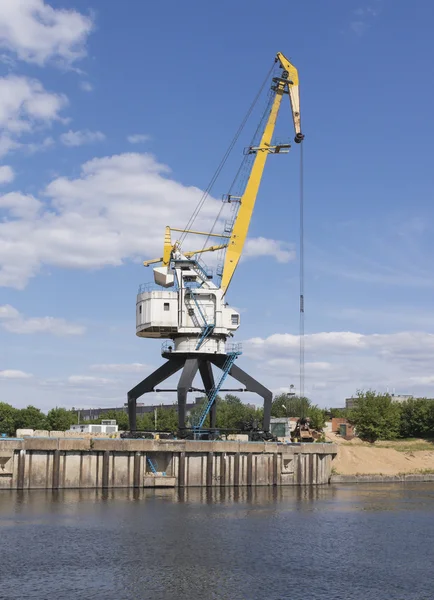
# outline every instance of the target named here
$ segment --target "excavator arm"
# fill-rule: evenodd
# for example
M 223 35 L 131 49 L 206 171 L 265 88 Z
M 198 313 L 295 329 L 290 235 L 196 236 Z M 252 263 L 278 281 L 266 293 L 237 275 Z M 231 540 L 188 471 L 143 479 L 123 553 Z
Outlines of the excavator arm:
M 245 190 L 240 200 L 240 205 L 227 248 L 222 274 L 221 287 L 224 294 L 227 290 L 242 254 L 266 161 L 269 154 L 282 152 L 282 148 L 288 148 L 288 145 L 278 146 L 272 146 L 272 138 L 283 95 L 289 94 L 295 131 L 295 143 L 301 143 L 304 137 L 301 132 L 298 71 L 283 54 L 277 53 L 276 60 L 282 69 L 281 76 L 273 79 L 275 95 L 267 121 L 258 147 L 253 148 L 249 151 L 256 154 Z

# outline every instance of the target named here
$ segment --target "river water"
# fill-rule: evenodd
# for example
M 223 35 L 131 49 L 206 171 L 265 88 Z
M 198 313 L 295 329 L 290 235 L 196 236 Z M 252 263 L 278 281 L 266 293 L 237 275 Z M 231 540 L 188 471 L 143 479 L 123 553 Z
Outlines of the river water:
M 434 484 L 365 485 L 337 486 L 277 489 L 264 488 L 220 491 L 190 490 L 183 493 L 172 490 L 60 491 L 0 492 L 0 599 L 5 600 L 97 599 L 110 600 L 284 600 L 288 599 L 333 600 L 431 600 L 434 596 Z

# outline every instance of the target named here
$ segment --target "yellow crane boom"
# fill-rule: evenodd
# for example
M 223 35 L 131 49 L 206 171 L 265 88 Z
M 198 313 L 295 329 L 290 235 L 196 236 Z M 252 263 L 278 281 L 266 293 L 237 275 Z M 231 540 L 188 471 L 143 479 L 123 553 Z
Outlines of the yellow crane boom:
M 304 138 L 301 130 L 298 70 L 282 53 L 277 53 L 275 60 L 282 70 L 280 77 L 274 77 L 272 89 L 275 93 L 270 110 L 261 138 L 259 146 L 250 148 L 249 153 L 256 154 L 244 192 L 241 197 L 237 199 L 239 206 L 230 235 L 201 232 L 187 229 L 183 230 L 166 227 L 164 241 L 163 256 L 155 259 L 144 261 L 145 266 L 162 262 L 163 267 L 169 268 L 173 253 L 179 246 L 179 242 L 173 243 L 171 239 L 171 231 L 218 237 L 223 243 L 198 250 L 183 253 L 185 257 L 190 258 L 197 254 L 205 252 L 226 249 L 225 258 L 222 271 L 221 286 L 224 295 L 229 286 L 242 254 L 250 224 L 267 157 L 271 154 L 276 154 L 288 152 L 289 144 L 272 145 L 272 138 L 283 96 L 289 95 L 291 109 L 295 132 L 294 142 L 301 143 Z
M 282 53 L 278 53 L 276 59 L 283 70 L 280 78 L 273 78 L 275 95 L 259 146 L 249 150 L 256 154 L 245 190 L 240 200 L 240 205 L 228 245 L 222 275 L 221 288 L 225 294 L 241 257 L 247 235 L 266 160 L 270 153 L 279 153 L 289 145 L 272 146 L 271 142 L 283 95 L 288 93 L 290 100 L 295 132 L 295 142 L 300 143 L 304 137 L 301 131 L 298 71 Z

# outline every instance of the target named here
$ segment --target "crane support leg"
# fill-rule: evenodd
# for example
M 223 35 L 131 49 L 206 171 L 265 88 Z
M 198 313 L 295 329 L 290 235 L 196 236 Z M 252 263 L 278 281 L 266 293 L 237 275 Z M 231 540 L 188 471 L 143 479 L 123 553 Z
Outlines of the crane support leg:
M 201 376 L 206 394 L 209 398 L 212 391 L 215 386 L 214 378 L 212 370 L 212 364 L 208 361 L 201 361 L 199 367 L 200 374 Z M 216 412 L 217 406 L 215 400 L 210 409 L 210 426 L 213 430 L 216 426 Z
M 185 419 L 187 394 L 192 384 L 199 367 L 199 362 L 197 358 L 186 358 L 184 366 L 177 388 L 178 404 L 178 419 L 179 429 L 182 430 L 186 428 Z
M 272 392 L 266 388 L 252 377 L 236 365 L 234 364 L 229 371 L 229 375 L 244 385 L 248 391 L 256 393 L 263 398 L 264 402 L 263 430 L 268 432 L 270 429 L 271 409 L 272 401 Z M 210 357 L 211 362 L 221 369 L 223 368 L 225 360 L 224 356 L 215 355 L 215 356 Z
M 137 431 L 136 411 L 137 399 L 147 392 L 152 392 L 157 385 L 168 378 L 181 369 L 184 365 L 185 359 L 179 359 L 175 358 L 170 359 L 128 392 L 127 398 L 128 402 L 129 427 L 130 431 Z

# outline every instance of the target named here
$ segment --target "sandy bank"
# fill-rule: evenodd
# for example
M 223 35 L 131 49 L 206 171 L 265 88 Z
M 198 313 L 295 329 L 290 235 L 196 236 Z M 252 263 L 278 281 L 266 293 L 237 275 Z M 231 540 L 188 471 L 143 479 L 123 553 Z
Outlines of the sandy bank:
M 338 453 L 333 462 L 333 471 L 343 475 L 372 474 L 395 475 L 409 473 L 434 472 L 434 444 L 419 440 L 388 442 L 378 442 L 374 444 L 365 443 L 355 439 L 350 442 L 346 442 L 333 435 L 333 441 L 338 444 Z

